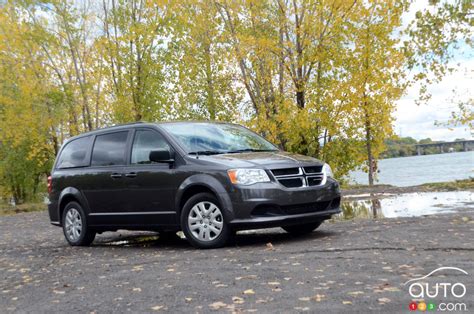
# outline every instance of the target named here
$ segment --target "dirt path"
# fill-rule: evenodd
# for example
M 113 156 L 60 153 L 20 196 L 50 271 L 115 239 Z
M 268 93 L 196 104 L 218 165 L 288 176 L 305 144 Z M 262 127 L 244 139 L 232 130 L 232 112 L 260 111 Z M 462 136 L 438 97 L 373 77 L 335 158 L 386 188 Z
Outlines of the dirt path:
M 424 275 L 441 266 L 459 267 L 467 271 L 470 275 L 453 277 L 448 272 L 443 280 L 459 279 L 467 286 L 467 296 L 472 296 L 474 292 L 474 245 L 472 238 L 474 231 L 474 215 L 446 215 L 431 217 L 326 223 L 310 236 L 295 239 L 277 229 L 246 233 L 238 236 L 235 245 L 216 250 L 195 250 L 180 238 L 164 240 L 151 233 L 107 233 L 99 236 L 91 248 L 74 248 L 66 245 L 60 229 L 49 225 L 46 211 L 0 217 L 0 312 L 29 312 L 40 313 L 63 312 L 100 313 L 123 312 L 153 312 L 157 310 L 168 312 L 207 312 L 215 310 L 251 311 L 256 309 L 262 312 L 315 311 L 336 312 L 350 311 L 365 312 L 369 311 L 406 312 L 411 299 L 403 283 L 410 279 Z M 474 310 L 473 297 L 465 297 L 463 301 L 469 310 Z

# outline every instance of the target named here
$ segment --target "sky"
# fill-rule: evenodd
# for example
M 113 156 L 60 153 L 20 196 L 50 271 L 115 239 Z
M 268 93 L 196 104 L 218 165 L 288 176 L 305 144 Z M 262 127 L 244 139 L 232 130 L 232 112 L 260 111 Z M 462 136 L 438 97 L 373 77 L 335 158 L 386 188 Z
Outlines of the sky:
M 439 140 L 450 141 L 458 138 L 473 139 L 473 135 L 467 126 L 447 127 L 449 126 L 436 125 L 435 122 L 447 122 L 450 117 L 452 112 L 458 109 L 456 101 L 464 101 L 470 98 L 474 100 L 474 52 L 470 50 L 467 45 L 462 45 L 459 52 L 452 61 L 452 65 L 457 67 L 457 71 L 447 75 L 444 78 L 440 83 L 432 84 L 428 89 L 432 95 L 431 99 L 425 104 L 417 105 L 415 102 L 419 93 L 419 86 L 413 86 L 408 89 L 406 94 L 397 103 L 397 108 L 395 114 L 394 130 L 397 135 L 402 136 L 409 136 L 417 139 L 430 138 L 433 140 Z M 416 11 L 422 9 L 426 6 L 427 0 L 416 0 L 404 18 L 405 25 L 415 17 Z

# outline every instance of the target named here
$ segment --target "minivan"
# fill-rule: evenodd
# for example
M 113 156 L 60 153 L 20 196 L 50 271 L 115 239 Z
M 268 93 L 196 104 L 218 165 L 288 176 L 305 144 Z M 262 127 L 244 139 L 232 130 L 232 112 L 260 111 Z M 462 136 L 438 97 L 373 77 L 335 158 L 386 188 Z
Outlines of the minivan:
M 330 166 L 314 158 L 283 151 L 262 137 L 242 126 L 235 124 L 211 122 L 181 122 L 145 123 L 141 122 L 110 127 L 89 132 L 71 138 L 65 142 L 59 152 L 48 180 L 49 203 L 48 207 L 51 224 L 62 227 L 67 242 L 74 246 L 91 245 L 97 233 L 122 229 L 156 231 L 163 235 L 182 231 L 189 242 L 197 248 L 214 248 L 224 246 L 237 230 L 280 227 L 289 233 L 299 235 L 312 232 L 333 215 L 339 213 L 341 197 L 338 183 L 333 177 Z

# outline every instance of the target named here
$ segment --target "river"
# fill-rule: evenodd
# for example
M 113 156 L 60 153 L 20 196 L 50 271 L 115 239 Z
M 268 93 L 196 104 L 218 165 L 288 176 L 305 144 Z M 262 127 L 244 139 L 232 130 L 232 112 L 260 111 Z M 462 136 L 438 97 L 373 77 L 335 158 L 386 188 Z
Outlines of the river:
M 466 179 L 474 176 L 474 151 L 463 152 L 428 155 L 405 157 L 385 159 L 379 160 L 378 164 L 379 172 L 377 175 L 378 179 L 377 184 L 387 184 L 395 186 L 411 186 L 434 182 L 443 182 Z M 351 183 L 368 184 L 367 174 L 361 171 L 355 171 L 350 173 Z

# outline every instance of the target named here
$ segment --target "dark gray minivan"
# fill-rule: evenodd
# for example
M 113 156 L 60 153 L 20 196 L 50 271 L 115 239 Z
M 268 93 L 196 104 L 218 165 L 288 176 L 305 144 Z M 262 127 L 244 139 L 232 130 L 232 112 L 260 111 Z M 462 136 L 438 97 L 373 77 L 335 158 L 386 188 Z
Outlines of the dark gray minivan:
M 49 199 L 49 212 L 51 223 L 62 227 L 67 241 L 72 245 L 90 245 L 97 233 L 121 229 L 152 230 L 164 233 L 182 230 L 189 242 L 197 248 L 213 248 L 223 246 L 237 230 L 280 226 L 289 233 L 300 234 L 312 232 L 325 220 L 340 212 L 340 191 L 329 166 L 314 158 L 282 151 L 262 137 L 243 127 L 235 124 L 207 122 L 170 122 L 166 123 L 138 123 L 116 126 L 86 133 L 69 139 L 61 148 L 48 181 Z

